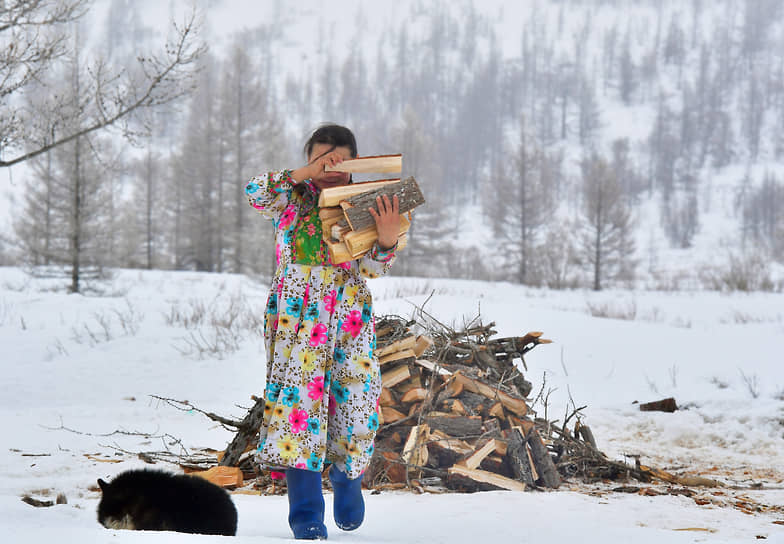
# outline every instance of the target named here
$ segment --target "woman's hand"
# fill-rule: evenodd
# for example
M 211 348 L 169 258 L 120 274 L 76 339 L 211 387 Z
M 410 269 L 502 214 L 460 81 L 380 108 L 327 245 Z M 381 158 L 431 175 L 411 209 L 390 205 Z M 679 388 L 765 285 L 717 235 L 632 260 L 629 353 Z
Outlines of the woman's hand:
M 380 249 L 385 250 L 391 249 L 397 243 L 400 227 L 399 198 L 395 195 L 390 202 L 388 195 L 378 196 L 376 202 L 378 212 L 372 207 L 368 209 L 375 221 L 378 234 L 378 238 L 377 242 Z
M 339 150 L 333 150 L 312 160 L 309 164 L 293 171 L 291 175 L 296 182 L 301 182 L 307 179 L 315 179 L 325 175 L 325 166 L 334 166 L 344 161 L 344 158 Z

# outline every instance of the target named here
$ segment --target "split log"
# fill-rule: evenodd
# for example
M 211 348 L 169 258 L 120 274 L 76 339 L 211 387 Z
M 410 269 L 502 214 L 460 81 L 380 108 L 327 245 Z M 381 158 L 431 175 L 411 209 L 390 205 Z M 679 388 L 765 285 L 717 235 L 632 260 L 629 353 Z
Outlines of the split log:
M 447 377 L 452 376 L 453 373 L 449 370 L 438 364 L 427 360 L 418 359 L 414 361 L 417 365 L 428 370 L 433 373 L 443 377 Z M 462 392 L 462 385 L 460 385 L 461 389 Z
M 411 374 L 408 365 L 402 365 L 382 373 L 382 383 L 383 387 L 390 388 L 410 378 Z
M 396 392 L 403 395 L 409 392 L 410 390 L 423 387 L 422 380 L 418 374 L 412 374 L 410 378 L 402 382 L 395 387 Z
M 467 415 L 468 413 L 465 407 L 462 402 L 458 399 L 452 398 L 446 398 L 443 402 L 439 404 L 439 407 L 445 410 L 456 414 L 463 415 Z
M 495 451 L 501 449 L 501 442 L 495 439 L 489 439 L 485 441 L 467 456 L 457 463 L 460 465 L 470 469 L 474 469 L 478 467 L 486 457 Z
M 483 460 L 479 467 L 480 469 L 489 471 L 510 478 L 514 479 L 510 469 L 504 461 L 504 457 L 495 454 L 491 454 Z
M 394 452 L 381 452 L 381 456 L 384 461 L 382 464 L 382 470 L 385 474 L 388 480 L 393 483 L 404 483 L 406 480 L 406 475 L 407 471 L 405 466 L 400 461 L 400 455 Z
M 528 433 L 527 442 L 530 449 L 532 458 L 537 471 L 544 486 L 550 488 L 559 488 L 561 480 L 556 468 L 551 457 L 538 432 L 534 429 Z
M 352 255 L 357 256 L 363 254 L 371 249 L 378 239 L 378 233 L 375 224 L 362 230 L 348 230 L 347 232 L 341 231 L 340 234 L 346 243 L 347 247 Z M 408 232 L 411 226 L 411 222 L 407 214 L 401 214 L 398 235 L 398 237 Z
M 426 423 L 412 427 L 411 429 L 400 456 L 401 461 L 408 465 L 423 466 L 428 462 L 428 453 L 427 444 L 429 437 L 429 427 Z
M 448 414 L 446 415 L 434 416 L 430 415 L 425 417 L 425 420 L 432 429 L 442 430 L 449 435 L 456 437 L 460 437 L 477 436 L 481 434 L 482 420 L 480 416 L 463 416 Z
M 424 400 L 427 396 L 428 392 L 425 388 L 420 387 L 416 387 L 411 389 L 402 396 L 400 402 L 406 404 L 414 402 L 420 402 Z
M 375 225 L 375 220 L 367 209 L 372 208 L 376 209 L 376 197 L 386 195 L 391 198 L 396 195 L 399 201 L 399 210 L 401 214 L 409 211 L 420 205 L 424 204 L 425 200 L 414 178 L 410 177 L 401 182 L 383 186 L 377 189 L 357 195 L 341 201 L 340 204 L 344 211 L 347 220 L 352 230 L 358 231 Z
M 424 335 L 416 336 L 416 341 L 415 345 L 413 349 L 415 353 L 416 357 L 421 357 L 425 351 L 434 345 L 434 340 L 428 336 Z
M 388 424 L 396 422 L 406 418 L 407 416 L 401 412 L 390 406 L 381 406 L 381 413 L 384 423 Z
M 494 473 L 478 469 L 471 469 L 456 465 L 448 469 L 448 482 L 454 486 L 463 486 L 480 490 L 491 489 L 497 489 L 517 491 L 525 491 L 525 484 Z
M 337 242 L 331 241 L 325 241 L 327 246 L 330 258 L 330 262 L 335 265 L 354 260 L 359 259 L 362 255 L 355 256 L 350 253 L 344 241 Z M 396 252 L 404 249 L 407 245 L 407 235 L 403 234 L 398 239 Z
M 524 440 L 524 434 L 520 428 L 511 428 L 507 434 L 507 445 L 506 459 L 511 469 L 515 479 L 523 482 L 526 486 L 533 487 L 536 479 L 534 475 L 534 470 Z
M 461 382 L 466 390 L 482 395 L 490 399 L 499 400 L 507 410 L 520 416 L 524 416 L 528 413 L 528 408 L 524 400 L 513 396 L 503 391 L 498 387 L 494 387 L 478 379 L 471 378 L 461 373 L 456 373 L 456 379 Z
M 505 415 L 503 405 L 500 401 L 495 403 L 489 408 L 488 413 L 489 417 L 498 418 L 499 420 L 503 420 Z
M 391 155 L 383 155 L 363 157 L 354 159 L 346 160 L 333 166 L 326 165 L 324 169 L 327 172 L 366 173 L 390 173 L 402 171 L 402 154 L 393 154 Z
M 382 387 L 381 393 L 379 397 L 379 406 L 397 406 L 397 401 L 394 394 L 390 389 L 386 387 Z
M 326 241 L 328 251 L 331 263 L 334 264 L 339 264 L 350 261 L 354 259 L 344 242 Z
M 328 220 L 336 218 L 340 219 L 344 218 L 343 210 L 339 206 L 335 206 L 322 208 L 319 209 L 319 217 L 323 223 Z
M 413 362 L 415 359 L 415 355 L 412 349 L 405 349 L 404 350 L 393 352 L 379 358 L 379 364 L 383 365 L 390 362 L 409 360 L 405 362 Z
M 403 350 L 413 350 L 417 344 L 417 339 L 414 335 L 410 335 L 401 339 L 379 347 L 375 351 L 375 355 L 380 358 L 391 353 Z
M 319 196 L 318 207 L 323 209 L 324 208 L 339 206 L 341 201 L 366 192 L 375 190 L 382 187 L 400 182 L 399 178 L 394 179 L 389 179 L 370 182 L 356 183 L 348 185 L 329 188 L 322 190 Z
M 242 487 L 244 482 L 243 474 L 241 469 L 237 467 L 223 466 L 218 465 L 211 468 L 205 471 L 197 471 L 190 474 L 203 478 L 220 487 L 229 488 Z

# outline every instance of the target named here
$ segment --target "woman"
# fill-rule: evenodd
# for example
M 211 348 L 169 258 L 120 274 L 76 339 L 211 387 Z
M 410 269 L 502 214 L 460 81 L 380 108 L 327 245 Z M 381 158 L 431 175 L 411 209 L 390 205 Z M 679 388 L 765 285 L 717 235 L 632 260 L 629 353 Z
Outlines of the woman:
M 324 168 L 357 157 L 356 139 L 349 129 L 336 125 L 325 125 L 316 130 L 305 145 L 306 165 L 296 169 L 273 172 L 253 178 L 245 187 L 251 206 L 272 220 L 276 231 L 277 266 L 265 313 L 265 336 L 268 361 L 265 410 L 257 453 L 258 462 L 268 468 L 285 468 L 290 504 L 289 523 L 297 539 L 327 538 L 320 472 L 326 463 L 332 463 L 329 474 L 334 490 L 334 514 L 337 525 L 344 530 L 357 529 L 364 519 L 364 505 L 361 493 L 361 477 L 373 453 L 373 442 L 378 425 L 378 399 L 381 388 L 379 364 L 374 356 L 375 334 L 371 296 L 364 278 L 385 275 L 394 260 L 400 223 L 398 198 L 379 197 L 376 209 L 369 209 L 376 223 L 379 238 L 372 250 L 357 260 L 333 266 L 324 241 L 317 203 L 320 190 L 350 184 L 351 175 L 340 172 L 326 172 Z

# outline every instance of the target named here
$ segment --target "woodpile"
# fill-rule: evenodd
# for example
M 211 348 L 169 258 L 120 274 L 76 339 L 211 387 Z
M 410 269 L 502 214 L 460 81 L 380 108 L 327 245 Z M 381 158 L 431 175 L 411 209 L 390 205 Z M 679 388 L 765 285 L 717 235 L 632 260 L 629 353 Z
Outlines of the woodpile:
M 380 362 L 383 387 L 379 403 L 381 424 L 376 441 L 376 450 L 364 480 L 368 487 L 446 488 L 463 491 L 498 489 L 523 490 L 536 486 L 557 488 L 561 481 L 552 457 L 530 414 L 526 398 L 532 388 L 520 370 L 525 354 L 539 344 L 550 343 L 537 332 L 530 332 L 520 337 L 492 338 L 492 326 L 477 326 L 461 333 L 416 334 L 404 320 L 387 317 L 377 323 L 377 356 Z
M 407 233 L 411 224 L 411 210 L 425 203 L 424 198 L 413 176 L 401 181 L 399 178 L 353 184 L 326 189 L 321 192 L 319 198 L 319 214 L 322 224 L 323 236 L 328 248 L 332 262 L 338 264 L 359 258 L 372 248 L 378 237 L 374 220 L 368 209 L 376 206 L 376 197 L 385 195 L 398 197 L 400 212 L 400 229 L 398 241 L 398 251 L 407 245 Z M 346 161 L 327 169 L 331 171 L 388 173 L 402 171 L 402 155 L 389 155 L 388 156 L 368 157 Z
M 573 401 L 561 421 L 537 417 L 531 408 L 541 401 L 547 407 L 544 378 L 538 395 L 531 401 L 532 384 L 526 380 L 521 370 L 527 370 L 525 355 L 537 345 L 549 343 L 538 331 L 517 337 L 495 338 L 494 324 L 473 324 L 458 332 L 435 320 L 420 308 L 417 321 L 388 316 L 377 319 L 377 350 L 383 386 L 379 402 L 380 422 L 374 453 L 362 484 L 375 490 L 406 489 L 419 493 L 470 492 L 485 490 L 521 490 L 558 487 L 562 480 L 585 483 L 636 480 L 640 482 L 660 481 L 667 485 L 713 487 L 723 484 L 698 475 L 676 474 L 642 464 L 639 455 L 626 454 L 626 461 L 611 460 L 599 450 L 590 428 L 584 424 L 580 413 L 586 406 L 577 407 Z M 263 398 L 253 397 L 254 404 L 240 421 L 199 409 L 190 402 L 152 396 L 180 410 L 199 413 L 236 433 L 225 451 L 205 450 L 184 455 L 170 451 L 144 452 L 136 454 L 148 463 L 172 462 L 189 472 L 198 472 L 219 485 L 250 493 L 279 494 L 287 492 L 282 474 L 259 469 L 253 458 L 265 404 Z M 617 491 L 641 490 L 631 485 Z M 324 487 L 330 486 L 325 469 Z

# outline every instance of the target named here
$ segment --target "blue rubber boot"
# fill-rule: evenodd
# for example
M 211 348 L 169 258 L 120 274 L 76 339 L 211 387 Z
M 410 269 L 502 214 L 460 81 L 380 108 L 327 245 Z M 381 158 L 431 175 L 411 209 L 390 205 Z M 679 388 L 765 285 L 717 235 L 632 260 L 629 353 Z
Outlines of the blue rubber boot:
M 324 521 L 325 504 L 322 494 L 322 480 L 320 472 L 298 469 L 286 469 L 289 506 L 289 512 L 288 521 L 296 539 L 303 540 L 327 540 L 327 531 Z
M 329 476 L 334 492 L 333 508 L 334 518 L 337 526 L 344 531 L 351 531 L 357 529 L 362 523 L 364 519 L 365 508 L 363 497 L 361 491 L 361 484 L 362 476 L 355 479 L 349 479 L 345 472 L 341 471 L 333 464 L 329 472 Z

